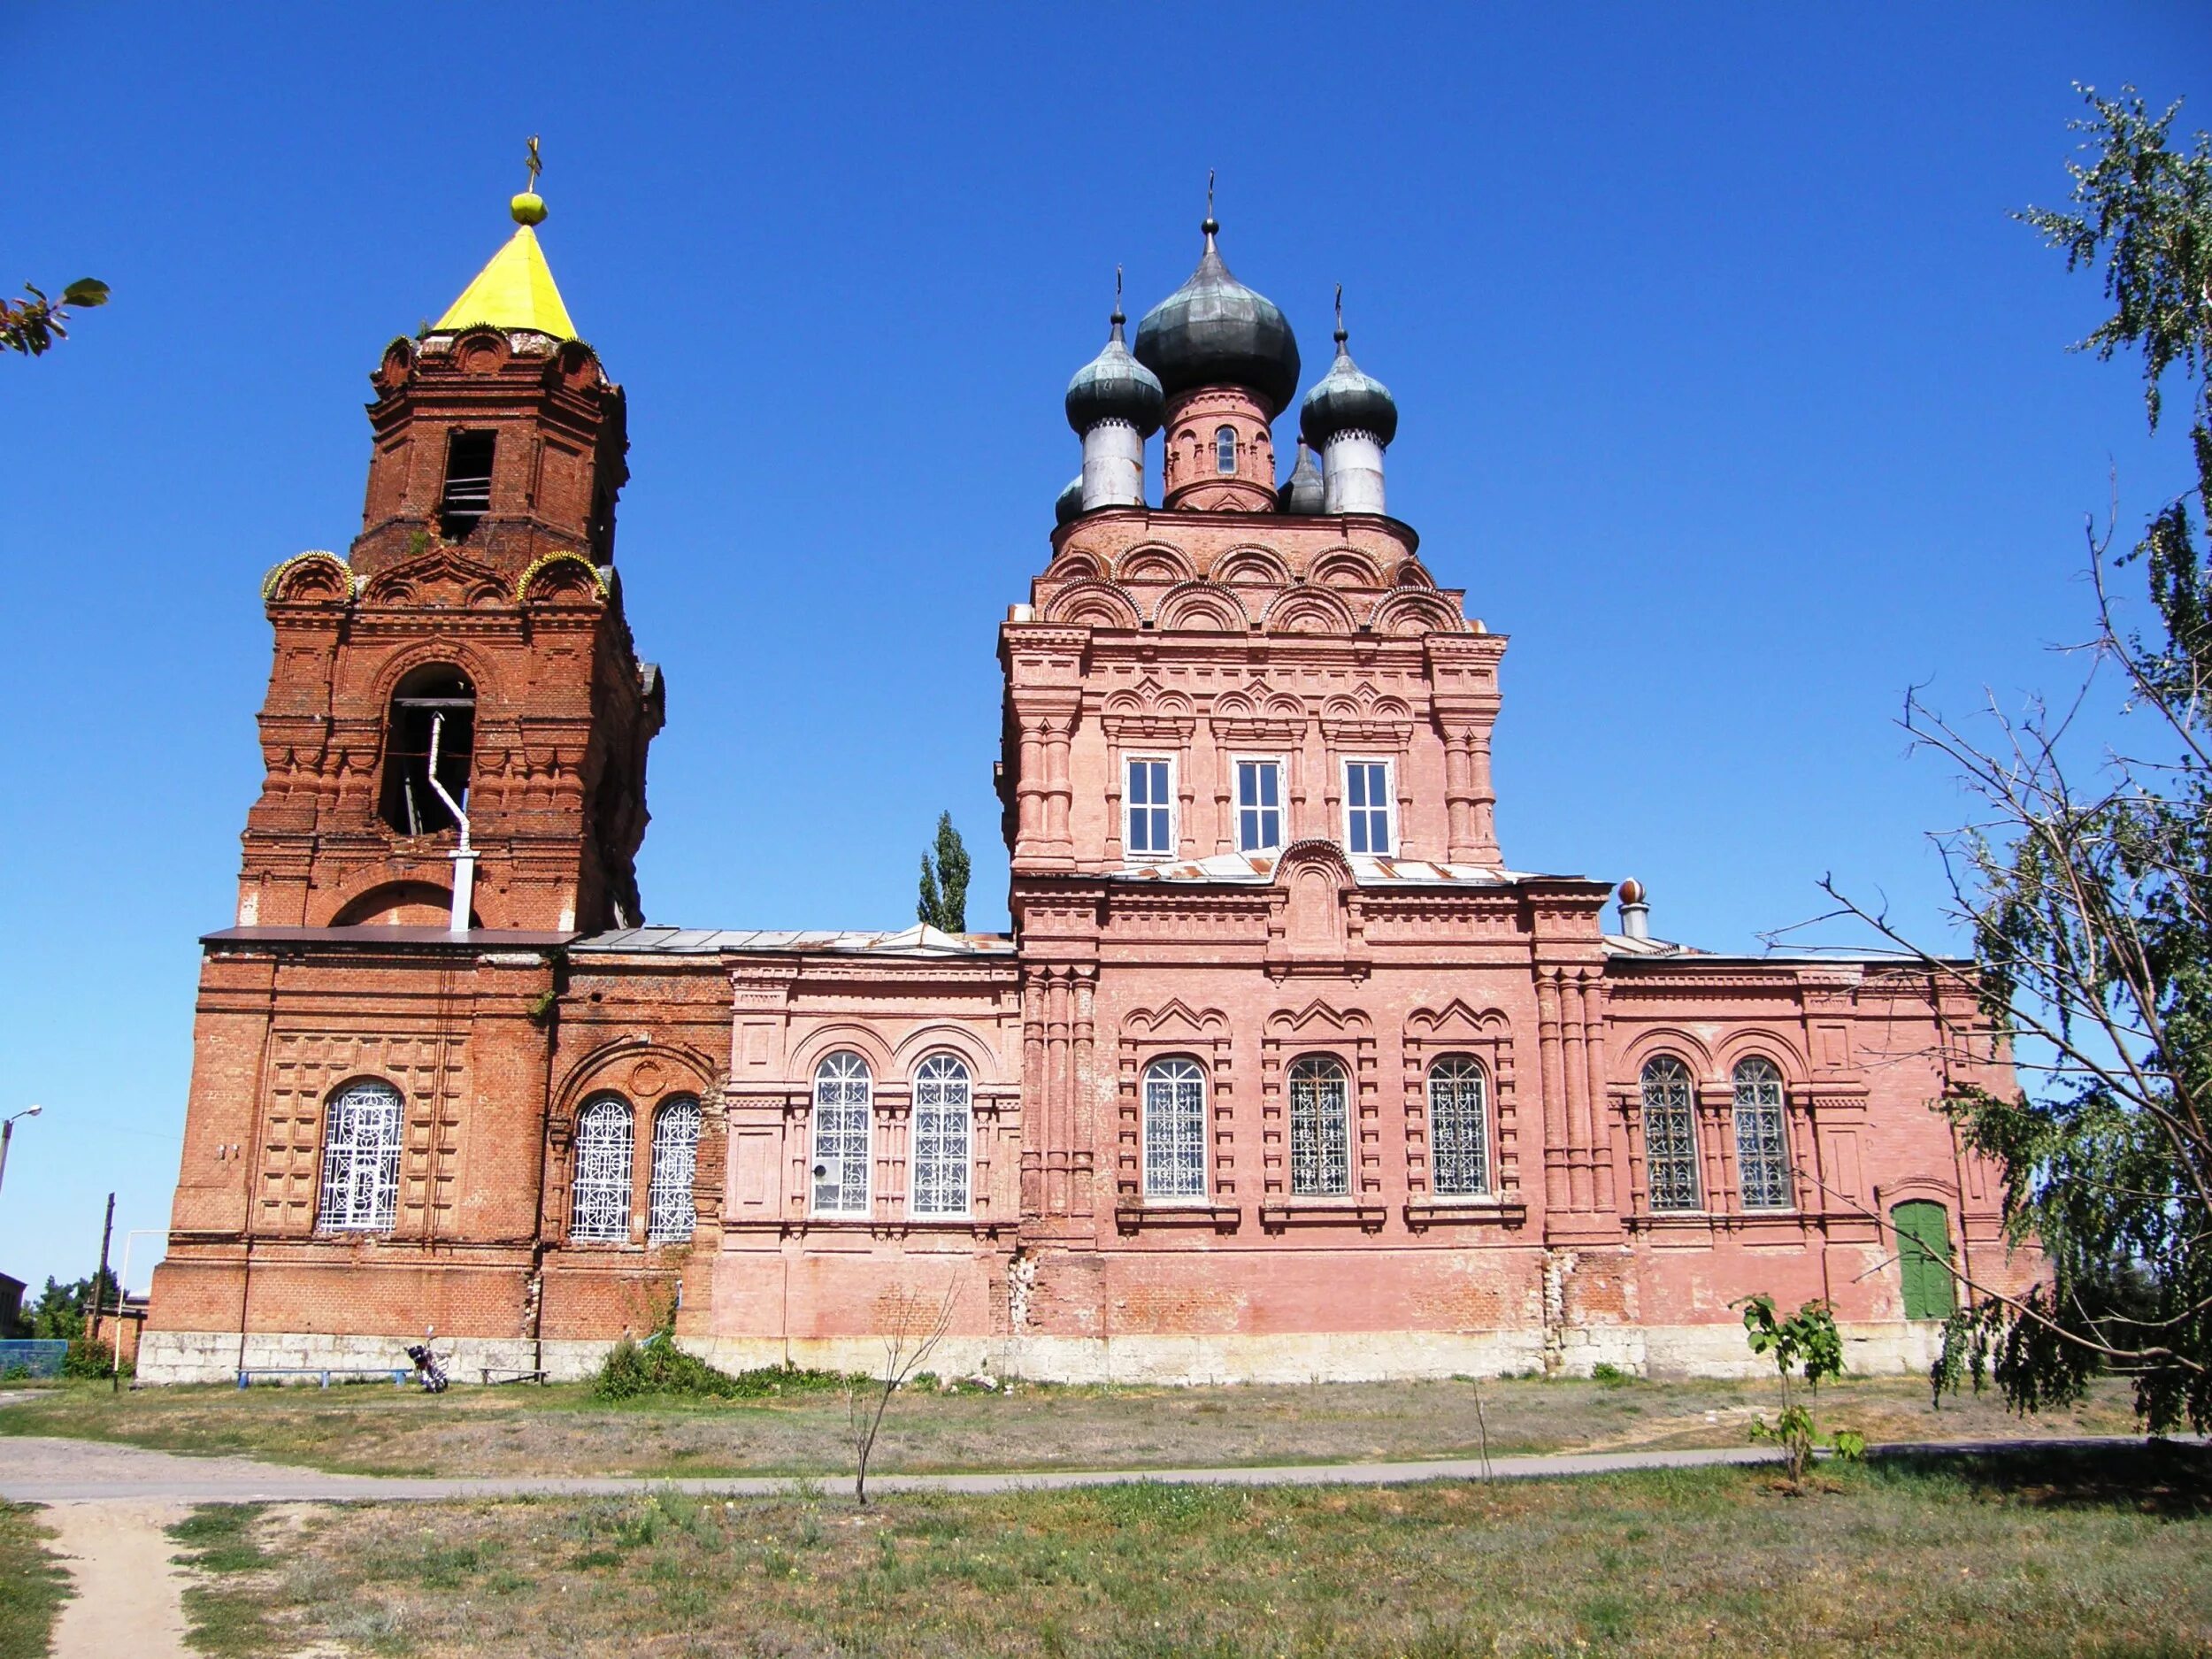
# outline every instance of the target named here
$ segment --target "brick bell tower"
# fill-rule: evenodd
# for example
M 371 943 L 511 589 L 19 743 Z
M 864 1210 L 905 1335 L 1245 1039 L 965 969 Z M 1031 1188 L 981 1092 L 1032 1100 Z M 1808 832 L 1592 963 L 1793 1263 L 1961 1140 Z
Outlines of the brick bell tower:
M 275 639 L 273 671 L 259 724 L 267 778 L 247 826 L 237 919 L 242 927 L 328 928 L 371 925 L 590 932 L 642 919 L 634 861 L 646 826 L 646 749 L 664 721 L 659 672 L 636 659 L 613 561 L 616 498 L 627 476 L 625 397 L 572 325 L 532 227 L 546 216 L 534 188 L 512 200 L 515 234 L 431 329 L 389 344 L 373 376 L 373 443 L 363 527 L 346 557 L 307 551 L 277 565 L 262 587 Z

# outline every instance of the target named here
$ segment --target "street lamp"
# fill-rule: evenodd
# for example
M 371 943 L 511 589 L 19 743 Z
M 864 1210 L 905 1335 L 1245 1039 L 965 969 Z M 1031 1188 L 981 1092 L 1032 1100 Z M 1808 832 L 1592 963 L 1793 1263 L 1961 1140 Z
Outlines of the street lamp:
M 13 1125 L 19 1118 L 39 1116 L 42 1110 L 42 1105 L 35 1103 L 0 1121 L 0 1181 L 4 1181 L 8 1146 L 12 1137 Z

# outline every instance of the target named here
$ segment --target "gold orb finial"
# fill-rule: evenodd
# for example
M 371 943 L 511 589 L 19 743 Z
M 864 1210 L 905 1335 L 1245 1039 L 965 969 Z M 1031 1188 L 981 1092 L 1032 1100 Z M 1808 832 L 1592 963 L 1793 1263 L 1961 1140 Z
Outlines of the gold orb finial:
M 543 221 L 547 213 L 545 203 L 537 191 L 537 183 L 541 169 L 539 136 L 533 134 L 526 140 L 528 183 L 524 192 L 517 195 L 511 201 L 511 214 L 516 222 L 524 226 L 534 226 Z

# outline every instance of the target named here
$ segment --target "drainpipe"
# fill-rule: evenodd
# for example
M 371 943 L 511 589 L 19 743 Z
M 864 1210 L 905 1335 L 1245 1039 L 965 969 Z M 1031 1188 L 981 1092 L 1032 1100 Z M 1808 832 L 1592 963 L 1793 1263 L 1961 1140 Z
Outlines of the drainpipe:
M 459 844 L 453 856 L 455 866 L 449 931 L 457 935 L 469 932 L 476 855 L 472 846 L 470 821 L 460 803 L 447 791 L 437 772 L 444 715 L 442 710 L 433 714 L 427 773 L 431 787 L 458 824 Z

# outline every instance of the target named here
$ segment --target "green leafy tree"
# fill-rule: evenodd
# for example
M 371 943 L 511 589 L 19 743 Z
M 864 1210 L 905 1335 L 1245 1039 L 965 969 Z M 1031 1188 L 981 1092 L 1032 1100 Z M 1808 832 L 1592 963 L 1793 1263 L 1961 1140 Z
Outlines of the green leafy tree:
M 1771 1358 L 1777 1368 L 1781 1405 L 1775 1423 L 1755 1417 L 1752 1428 L 1753 1439 L 1778 1443 L 1783 1450 L 1792 1486 L 1801 1486 L 1813 1458 L 1817 1427 L 1811 1409 L 1821 1381 L 1841 1377 L 1844 1369 L 1841 1339 L 1829 1304 L 1818 1300 L 1809 1302 L 1787 1319 L 1779 1316 L 1773 1298 L 1762 1293 L 1741 1300 L 1747 1343 L 1755 1354 Z M 1854 1431 L 1838 1430 L 1831 1443 L 1838 1456 L 1855 1461 L 1864 1454 L 1864 1439 Z M 1811 1398 L 1806 1402 L 1795 1399 L 1793 1376 L 1803 1380 Z
M 941 814 L 934 843 L 934 857 L 927 851 L 921 857 L 918 920 L 948 933 L 958 933 L 966 932 L 965 901 L 971 876 L 971 860 L 948 812 Z
M 1911 698 L 1904 723 L 1916 739 L 1954 762 L 1975 806 L 1970 826 L 1936 837 L 1951 872 L 1955 917 L 1975 941 L 1970 969 L 1928 952 L 1839 894 L 1843 907 L 1915 954 L 1932 975 L 1970 987 L 2024 1083 L 2016 1092 L 1957 1087 L 1947 1103 L 1968 1143 L 2001 1165 L 2008 1237 L 2040 1248 L 2047 1273 L 2026 1294 L 2008 1294 L 1954 1269 L 1967 1293 L 1932 1379 L 1939 1394 L 1991 1373 L 2011 1403 L 2024 1410 L 2073 1400 L 2101 1369 L 2129 1375 L 2147 1427 L 2212 1429 L 2212 556 L 2199 529 L 2212 478 L 2212 140 L 2174 142 L 2175 105 L 2154 116 L 2131 88 L 2111 99 L 2084 88 L 2089 109 L 2070 207 L 2020 213 L 2078 268 L 2101 265 L 2112 313 L 2080 346 L 2102 357 L 2140 351 L 2148 418 L 2156 429 L 2169 377 L 2188 383 L 2194 485 L 2156 511 L 2133 550 L 2111 556 L 2112 525 L 2088 532 L 2095 612 L 2088 680 L 2076 695 L 1969 730 Z M 2118 740 L 2093 743 L 2075 729 L 2100 676 L 2119 691 Z M 2141 565 L 2152 626 L 2124 624 L 2108 582 L 2118 569 Z M 1957 1055 L 1971 1063 L 1992 1057 L 1988 1032 L 1958 1033 Z
M 27 356 L 43 355 L 57 340 L 67 338 L 68 308 L 90 309 L 107 303 L 109 291 L 107 284 L 88 277 L 68 284 L 58 298 L 50 298 L 43 291 L 27 282 L 25 289 L 31 298 L 22 301 L 0 299 L 0 346 Z
M 47 1340 L 77 1340 L 85 1333 L 94 1298 L 95 1276 L 65 1283 L 50 1276 L 38 1296 L 23 1310 L 23 1317 L 33 1338 Z M 111 1312 L 117 1305 L 117 1281 L 112 1269 L 97 1275 L 101 1306 Z

